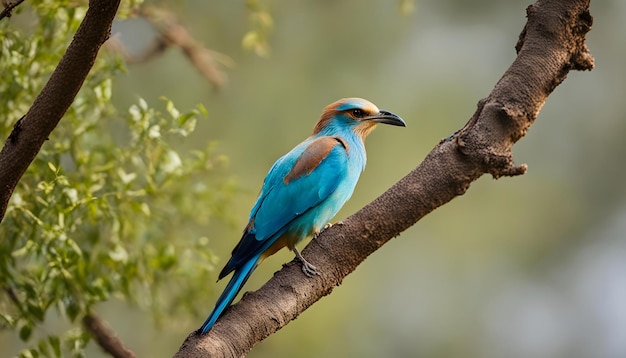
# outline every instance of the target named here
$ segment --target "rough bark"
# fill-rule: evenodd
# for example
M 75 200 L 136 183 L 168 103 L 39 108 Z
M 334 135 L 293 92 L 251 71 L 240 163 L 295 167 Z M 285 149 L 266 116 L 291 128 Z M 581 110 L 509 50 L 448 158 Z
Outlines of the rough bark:
M 55 70 L 27 113 L 15 124 L 0 153 L 0 223 L 6 211 L 8 202 L 18 182 L 45 142 L 73 101 L 94 63 L 100 47 L 110 36 L 111 25 L 119 6 L 120 0 L 91 0 L 86 14 L 73 39 Z
M 174 357 L 242 357 L 257 343 L 284 326 L 322 297 L 329 294 L 350 273 L 373 252 L 436 208 L 465 193 L 471 183 L 484 174 L 490 174 L 494 177 L 522 175 L 526 170 L 526 165 L 517 166 L 513 164 L 511 149 L 535 120 L 547 97 L 566 77 L 570 70 L 592 70 L 594 63 L 585 43 L 585 36 L 592 24 L 588 0 L 540 0 L 527 8 L 527 23 L 520 35 L 516 48 L 518 56 L 496 85 L 488 97 L 479 101 L 477 109 L 466 125 L 452 136 L 441 141 L 427 156 L 421 164 L 377 199 L 344 221 L 343 225 L 336 225 L 325 231 L 304 249 L 303 254 L 322 274 L 313 278 L 305 277 L 297 265 L 288 264 L 257 291 L 248 293 L 226 312 L 207 335 L 190 334 Z

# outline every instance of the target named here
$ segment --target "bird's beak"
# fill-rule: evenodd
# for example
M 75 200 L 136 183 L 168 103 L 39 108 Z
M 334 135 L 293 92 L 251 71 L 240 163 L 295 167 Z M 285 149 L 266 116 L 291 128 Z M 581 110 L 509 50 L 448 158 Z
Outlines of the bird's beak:
M 366 118 L 365 119 L 373 122 L 393 125 L 398 126 L 406 127 L 406 123 L 398 116 L 390 112 L 384 110 L 380 110 L 378 114 L 373 115 Z

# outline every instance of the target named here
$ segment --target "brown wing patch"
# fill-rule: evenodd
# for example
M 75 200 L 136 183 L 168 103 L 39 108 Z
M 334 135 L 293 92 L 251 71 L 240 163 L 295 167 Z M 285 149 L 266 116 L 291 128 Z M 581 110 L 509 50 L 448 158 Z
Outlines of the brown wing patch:
M 301 177 L 301 176 L 310 174 L 322 161 L 337 144 L 341 145 L 347 149 L 345 141 L 338 137 L 321 137 L 310 144 L 300 156 L 289 173 L 283 179 L 284 183 L 287 184 L 293 180 Z

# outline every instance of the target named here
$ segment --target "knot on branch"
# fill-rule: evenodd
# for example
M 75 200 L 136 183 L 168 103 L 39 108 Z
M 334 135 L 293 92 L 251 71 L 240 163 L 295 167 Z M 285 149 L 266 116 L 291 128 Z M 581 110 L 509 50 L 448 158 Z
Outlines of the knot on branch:
M 476 165 L 484 173 L 489 173 L 496 179 L 503 176 L 515 176 L 525 174 L 527 168 L 525 164 L 518 166 L 514 165 L 511 149 L 514 143 L 524 136 L 528 127 L 532 123 L 528 119 L 528 115 L 520 108 L 512 104 L 504 105 L 498 102 L 488 102 L 488 100 L 480 100 L 477 111 L 456 138 L 456 143 L 460 152 Z
M 586 33 L 590 31 L 593 23 L 593 18 L 589 11 L 589 8 L 583 10 L 579 13 L 572 29 L 573 38 L 576 40 L 576 46 L 574 46 L 574 51 L 571 55 L 570 62 L 573 69 L 581 71 L 588 70 L 592 70 L 594 66 L 594 59 L 587 48 L 585 38 Z

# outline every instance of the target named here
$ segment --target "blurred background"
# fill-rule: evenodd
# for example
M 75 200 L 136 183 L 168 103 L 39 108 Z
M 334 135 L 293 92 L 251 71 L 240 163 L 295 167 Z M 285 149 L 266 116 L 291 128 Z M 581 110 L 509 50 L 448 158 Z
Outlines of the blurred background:
M 593 28 L 586 38 L 597 67 L 591 72 L 572 72 L 550 97 L 530 131 L 514 148 L 515 162 L 530 165 L 526 176 L 496 180 L 484 175 L 467 193 L 435 211 L 370 257 L 330 295 L 250 351 L 249 357 L 626 357 L 626 195 L 624 158 L 626 154 L 626 73 L 623 68 L 626 51 L 626 2 L 619 0 L 592 1 Z M 171 11 L 193 36 L 206 47 L 227 56 L 227 82 L 217 91 L 175 47 L 147 62 L 129 66 L 126 74 L 114 79 L 113 100 L 118 108 L 126 108 L 140 97 L 154 104 L 165 95 L 183 109 L 202 103 L 210 113 L 188 140 L 178 145 L 189 149 L 205 147 L 207 141 L 218 141 L 218 151 L 229 158 L 229 170 L 239 183 L 226 223 L 215 221 L 203 229 L 218 260 L 216 271 L 227 261 L 245 223 L 267 170 L 277 158 L 308 136 L 323 107 L 341 97 L 363 97 L 404 118 L 408 128 L 381 127 L 367 139 L 368 165 L 353 196 L 335 220 L 341 220 L 367 204 L 415 167 L 440 140 L 462 127 L 516 56 L 514 47 L 524 23 L 528 1 L 464 0 L 420 0 L 412 2 L 363 0 L 282 2 L 271 0 L 260 3 L 273 22 L 260 56 L 241 45 L 255 20 L 243 2 L 191 1 L 151 4 Z M 140 357 L 172 356 L 188 333 L 201 325 L 206 315 L 166 322 L 156 329 L 149 315 L 115 302 L 99 305 L 98 311 Z M 140 53 L 155 39 L 156 31 L 147 21 L 136 19 L 116 23 L 113 32 L 129 51 Z M 285 250 L 263 263 L 243 290 L 256 290 L 293 255 Z M 207 315 L 226 282 L 198 282 L 206 287 L 206 300 L 196 303 Z M 103 355 L 96 346 L 88 356 Z

